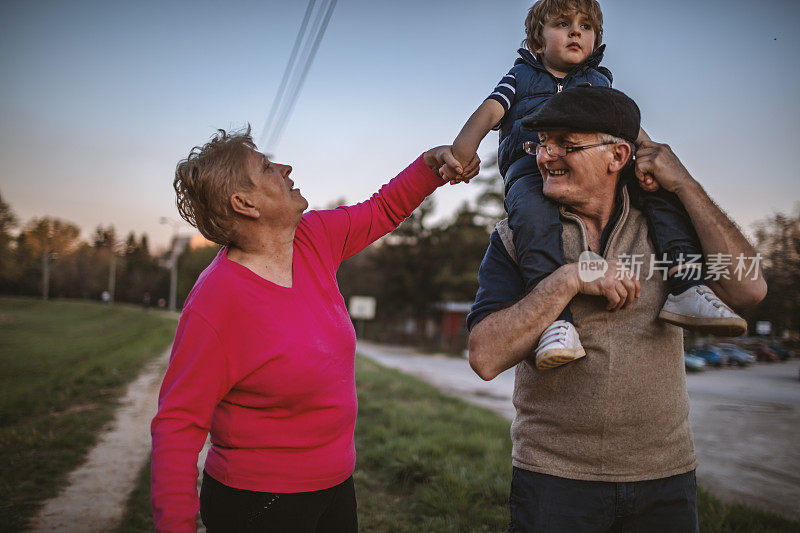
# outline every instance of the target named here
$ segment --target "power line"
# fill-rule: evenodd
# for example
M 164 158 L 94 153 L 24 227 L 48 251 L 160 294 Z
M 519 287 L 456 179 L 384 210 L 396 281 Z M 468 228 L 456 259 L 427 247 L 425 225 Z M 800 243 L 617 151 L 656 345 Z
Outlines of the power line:
M 274 149 L 298 97 L 303 78 L 303 73 L 307 71 L 314 43 L 318 40 L 326 13 L 331 4 L 329 0 L 323 0 L 316 13 L 311 30 L 305 42 L 298 61 L 294 69 L 290 83 L 289 89 L 285 94 L 285 98 L 281 101 L 277 117 L 272 125 L 271 132 L 265 144 L 265 148 Z
M 331 0 L 325 13 L 321 28 L 317 34 L 298 81 L 291 96 L 291 99 L 284 110 L 284 113 L 280 116 L 276 126 L 274 136 L 268 144 L 274 148 L 280 137 L 296 104 L 306 78 L 328 25 L 337 1 L 338 0 Z
M 299 96 L 306 78 L 328 25 L 337 0 L 323 1 L 316 14 L 311 31 L 306 40 L 304 34 L 315 0 L 311 0 L 308 7 L 289 62 L 280 87 L 262 135 L 262 149 L 274 149 L 286 125 Z M 295 62 L 300 43 L 305 39 L 299 62 Z
M 275 98 L 263 127 L 259 145 L 263 146 L 270 128 L 279 104 L 283 96 L 289 76 L 292 70 L 300 45 L 303 40 L 306 28 L 315 4 L 317 0 L 310 0 L 308 4 L 288 62 L 286 67 Z

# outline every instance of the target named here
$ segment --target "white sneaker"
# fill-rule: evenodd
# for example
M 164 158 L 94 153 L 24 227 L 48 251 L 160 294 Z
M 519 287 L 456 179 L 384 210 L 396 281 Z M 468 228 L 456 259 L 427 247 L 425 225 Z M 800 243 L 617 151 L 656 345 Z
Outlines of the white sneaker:
M 543 332 L 536 350 L 536 367 L 541 370 L 549 369 L 560 366 L 585 356 L 585 352 L 582 346 L 575 326 L 571 323 L 564 320 L 557 320 Z
M 691 288 L 676 296 L 670 293 L 659 315 L 659 319 L 665 322 L 700 332 L 720 336 L 738 336 L 747 332 L 747 322 L 721 301 L 713 291 L 706 285 L 702 284 Z

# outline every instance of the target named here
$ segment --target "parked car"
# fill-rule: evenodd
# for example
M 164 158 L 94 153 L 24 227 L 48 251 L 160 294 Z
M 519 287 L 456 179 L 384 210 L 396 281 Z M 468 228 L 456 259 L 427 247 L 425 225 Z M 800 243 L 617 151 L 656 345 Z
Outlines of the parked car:
M 727 343 L 720 343 L 715 346 L 721 351 L 721 353 L 727 357 L 728 362 L 731 366 L 735 365 L 741 367 L 748 366 L 756 361 L 755 355 L 733 344 Z
M 778 358 L 782 361 L 786 361 L 792 357 L 792 352 L 787 348 L 778 344 L 770 344 L 769 348 L 777 354 Z
M 694 372 L 704 370 L 706 363 L 705 359 L 691 354 L 685 351 L 684 354 L 685 368 L 687 372 Z
M 777 361 L 779 357 L 775 350 L 774 350 L 769 346 L 765 344 L 761 344 L 756 347 L 755 353 L 757 361 L 772 362 Z
M 701 358 L 705 361 L 707 365 L 718 367 L 728 363 L 727 357 L 719 350 L 715 347 L 711 346 L 706 346 L 704 347 L 697 347 L 690 351 L 690 354 Z

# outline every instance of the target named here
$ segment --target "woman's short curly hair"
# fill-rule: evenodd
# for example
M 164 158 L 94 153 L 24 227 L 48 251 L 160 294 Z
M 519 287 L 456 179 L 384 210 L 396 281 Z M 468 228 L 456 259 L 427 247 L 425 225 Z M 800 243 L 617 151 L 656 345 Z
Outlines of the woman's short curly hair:
M 595 32 L 594 49 L 602 45 L 603 27 L 603 16 L 599 3 L 595 0 L 538 0 L 529 10 L 525 22 L 526 39 L 522 41 L 522 45 L 534 54 L 545 46 L 542 35 L 544 26 L 548 19 L 560 16 L 573 11 L 577 11 L 586 15 Z
M 206 239 L 226 247 L 234 241 L 235 231 L 235 215 L 230 203 L 230 198 L 236 191 L 249 190 L 253 185 L 247 170 L 248 153 L 256 149 L 248 124 L 246 129 L 227 132 L 220 128 L 206 145 L 193 147 L 188 156 L 177 164 L 173 184 L 176 194 L 176 204 L 181 217 L 198 229 Z

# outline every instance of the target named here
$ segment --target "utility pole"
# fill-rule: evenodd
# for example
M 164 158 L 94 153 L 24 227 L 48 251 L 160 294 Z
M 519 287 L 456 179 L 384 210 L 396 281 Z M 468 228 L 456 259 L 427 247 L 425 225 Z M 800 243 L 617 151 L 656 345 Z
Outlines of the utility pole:
M 177 311 L 177 293 L 178 271 L 178 257 L 183 250 L 183 243 L 179 242 L 178 230 L 180 226 L 180 222 L 171 219 L 167 217 L 160 217 L 160 223 L 169 225 L 173 228 L 172 243 L 172 248 L 170 251 L 170 284 L 169 307 L 171 311 Z
M 175 245 L 171 251 L 170 264 L 171 272 L 170 281 L 169 309 L 172 311 L 176 311 L 177 287 L 178 275 L 176 247 Z
M 43 300 L 48 300 L 49 296 L 50 270 L 50 252 L 47 246 L 45 246 L 42 252 L 42 270 L 43 274 L 42 287 L 42 294 Z
M 109 272 L 108 287 L 108 291 L 110 295 L 109 303 L 114 303 L 115 299 L 115 291 L 116 271 L 117 257 L 114 248 L 113 243 L 110 249 L 110 263 Z

